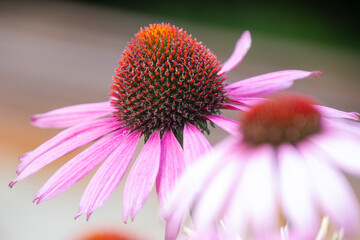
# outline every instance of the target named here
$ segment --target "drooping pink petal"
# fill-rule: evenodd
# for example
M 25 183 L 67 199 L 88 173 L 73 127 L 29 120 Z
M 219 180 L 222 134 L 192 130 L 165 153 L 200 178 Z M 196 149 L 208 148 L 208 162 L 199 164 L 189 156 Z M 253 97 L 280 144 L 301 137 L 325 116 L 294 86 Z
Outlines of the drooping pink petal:
M 185 168 L 184 154 L 182 149 L 178 141 L 171 130 L 166 130 L 161 140 L 161 154 L 159 170 L 156 181 L 156 184 L 159 201 L 161 206 L 163 206 L 167 199 L 169 193 L 173 188 L 175 184 Z
M 124 175 L 130 163 L 135 151 L 141 132 L 134 131 L 125 138 L 120 144 L 109 156 L 95 173 L 87 187 L 81 199 L 78 212 L 75 218 L 79 216 L 83 213 L 87 211 L 87 220 L 93 211 L 99 208 L 107 201 L 114 191 L 120 182 Z
M 322 116 L 326 117 L 335 118 L 340 118 L 351 119 L 356 121 L 360 121 L 360 114 L 356 112 L 346 112 L 332 108 L 324 106 L 316 105 L 314 105 L 319 112 L 320 112 Z
M 360 222 L 359 217 L 360 209 L 355 195 L 345 177 L 337 170 L 330 166 L 322 160 L 322 157 L 312 152 L 306 147 L 300 149 L 303 154 L 313 178 L 313 183 L 317 199 L 325 215 L 329 216 L 330 222 L 337 226 L 337 230 L 344 229 L 345 236 L 350 236 L 359 232 L 360 228 Z
M 238 176 L 239 171 L 238 170 L 239 166 L 238 161 L 231 161 L 226 164 L 223 168 L 219 170 L 207 187 L 203 189 L 202 193 L 197 202 L 193 214 L 193 219 L 196 229 L 200 232 L 206 231 L 221 218 L 220 214 L 225 208 L 230 194 L 235 184 L 237 184 Z
M 238 174 L 239 178 L 237 182 L 239 183 L 233 187 L 233 192 L 227 207 L 224 213 L 224 223 L 227 228 L 227 234 L 231 236 L 239 235 L 244 236 L 247 230 L 250 226 L 250 213 L 247 205 L 249 201 L 246 199 L 247 195 L 245 191 L 246 191 L 246 187 L 247 183 L 243 181 L 243 177 L 246 170 L 247 161 L 239 161 Z M 235 161 L 239 156 L 243 156 L 244 159 L 247 159 L 250 153 L 241 149 L 235 149 L 233 152 Z M 239 164 L 242 163 L 242 165 Z
M 216 174 L 217 170 L 223 167 L 228 158 L 224 159 L 225 161 L 221 159 L 224 153 L 238 143 L 232 140 L 234 139 L 226 139 L 223 143 L 216 146 L 217 151 L 211 152 L 203 156 L 200 160 L 193 163 L 187 168 L 187 170 L 177 183 L 175 188 L 171 193 L 168 200 L 162 209 L 163 215 L 167 222 L 166 233 L 166 239 L 176 239 L 180 228 L 182 219 L 188 212 L 199 192 L 206 186 L 208 181 Z
M 155 131 L 150 137 L 142 149 L 133 166 L 127 178 L 124 190 L 123 203 L 123 220 L 125 223 L 130 214 L 132 221 L 138 212 L 143 206 L 154 185 L 157 174 L 159 169 L 161 148 L 160 141 L 160 131 Z
M 249 31 L 245 31 L 242 35 L 238 40 L 235 47 L 234 51 L 228 60 L 223 64 L 223 68 L 219 71 L 218 75 L 229 72 L 230 71 L 240 63 L 247 53 L 251 46 L 251 36 Z
M 316 236 L 320 221 L 317 212 L 315 204 L 315 194 L 313 185 L 311 181 L 311 176 L 302 157 L 292 145 L 288 144 L 283 144 L 278 150 L 280 182 L 281 202 L 285 217 L 289 222 L 295 232 L 301 232 L 308 233 L 313 236 Z
M 256 235 L 267 235 L 277 228 L 278 217 L 277 206 L 276 176 L 274 162 L 274 154 L 272 147 L 267 145 L 264 145 L 256 150 L 251 159 L 242 159 L 249 162 L 246 165 L 246 172 L 245 170 L 241 181 L 244 181 L 244 187 L 243 191 L 246 193 L 247 205 L 247 209 L 253 230 Z
M 281 71 L 273 72 L 253 77 L 243 80 L 238 81 L 229 85 L 225 86 L 225 90 L 228 90 L 228 97 L 233 98 L 256 97 L 269 95 L 276 92 L 287 88 L 292 85 L 294 80 L 296 80 L 308 77 L 317 77 L 322 76 L 322 73 L 317 71 L 311 72 L 299 70 L 285 70 Z
M 121 129 L 110 134 L 104 137 L 82 152 L 73 158 L 59 169 L 57 171 L 43 186 L 38 192 L 33 200 L 39 203 L 49 199 L 61 193 L 70 187 L 81 179 L 86 175 L 98 165 L 112 152 L 117 148 L 128 134 L 128 129 Z
M 166 222 L 165 233 L 165 240 L 176 240 L 178 235 L 180 231 L 181 225 L 184 217 L 184 213 L 180 211 L 176 211 L 176 209 L 169 218 L 168 218 Z
M 214 150 L 202 156 L 200 160 L 195 162 L 188 166 L 183 176 L 177 184 L 175 188 L 171 193 L 169 200 L 164 206 L 162 210 L 164 215 L 165 219 L 170 218 L 174 210 L 178 210 L 183 208 L 188 209 L 192 204 L 196 194 L 198 192 L 203 188 L 207 181 L 212 178 L 217 171 L 228 159 L 223 159 L 223 155 L 231 149 L 236 148 L 238 142 L 231 138 L 227 138 L 221 143 L 216 146 Z
M 86 122 L 67 129 L 61 132 L 51 139 L 44 143 L 34 150 L 21 157 L 21 162 L 17 169 L 17 173 L 20 175 L 13 181 L 15 182 L 24 179 L 37 171 L 46 165 L 70 152 L 95 140 L 121 127 L 121 125 L 115 117 L 110 117 L 112 118 L 97 119 Z
M 322 125 L 325 125 L 327 128 L 326 132 L 327 131 L 329 131 L 341 133 L 346 133 L 356 138 L 356 137 L 360 139 L 360 126 L 358 122 L 353 121 L 349 121 L 346 119 L 335 119 L 329 118 L 331 119 L 323 118 L 322 121 Z
M 245 149 L 240 151 L 237 157 L 237 161 L 241 161 L 243 164 L 242 170 L 237 173 L 241 176 L 238 180 L 238 185 L 234 188 L 231 202 L 229 203 L 225 214 L 224 223 L 228 229 L 228 232 L 233 235 L 238 234 L 241 236 L 246 233 L 246 229 L 254 232 L 255 236 L 260 235 L 267 235 L 277 227 L 277 206 L 276 191 L 275 166 L 273 166 L 275 153 L 272 147 L 268 145 L 264 145 L 255 150 L 251 149 Z
M 320 148 L 324 155 L 324 158 L 335 164 L 339 167 L 345 171 L 355 175 L 360 176 L 360 156 L 359 151 L 360 147 L 360 143 L 358 135 L 348 133 L 337 128 L 337 131 L 325 132 L 314 137 L 308 140 L 316 146 L 313 148 Z
M 215 124 L 229 133 L 235 136 L 236 136 L 239 134 L 239 130 L 240 126 L 238 122 L 234 120 L 230 119 L 220 115 L 209 115 L 205 117 L 211 121 Z
M 100 102 L 98 103 L 91 103 L 75 105 L 61 108 L 50 111 L 46 113 L 41 114 L 37 114 L 31 117 L 31 124 L 38 127 L 45 128 L 63 128 L 73 126 L 82 122 L 93 119 L 101 117 L 113 113 L 114 109 L 110 104 L 110 102 Z
M 183 147 L 184 151 L 185 163 L 188 164 L 192 163 L 194 161 L 198 160 L 200 156 L 210 151 L 212 148 L 208 141 L 205 137 L 198 129 L 198 128 L 191 124 L 185 124 L 183 134 Z

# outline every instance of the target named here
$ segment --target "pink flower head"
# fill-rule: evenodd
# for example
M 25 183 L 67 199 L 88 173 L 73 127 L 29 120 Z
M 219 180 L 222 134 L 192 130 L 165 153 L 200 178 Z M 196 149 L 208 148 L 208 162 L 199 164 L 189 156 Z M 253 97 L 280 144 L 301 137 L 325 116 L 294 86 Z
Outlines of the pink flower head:
M 303 240 L 314 240 L 319 227 L 321 216 L 328 216 L 335 229 L 344 231 L 346 236 L 356 235 L 359 231 L 359 206 L 355 195 L 341 171 L 360 176 L 360 125 L 353 120 L 359 121 L 359 113 L 348 113 L 315 104 L 304 96 L 285 95 L 269 100 L 264 100 L 255 105 L 243 114 L 237 135 L 228 138 L 216 146 L 213 151 L 189 167 L 180 180 L 164 209 L 164 214 L 168 222 L 169 236 L 175 239 L 184 216 L 188 210 L 192 209 L 192 219 L 197 233 L 208 232 L 221 222 L 227 227 L 226 236 L 220 239 L 234 239 L 227 236 L 249 236 L 256 239 L 268 239 L 262 236 L 271 236 L 278 231 L 280 224 L 280 214 L 286 220 L 291 234 Z
M 45 128 L 52 127 L 65 127 L 66 129 L 34 150 L 21 156 L 17 172 L 18 176 L 10 183 L 11 187 L 18 181 L 28 177 L 53 161 L 91 142 L 97 141 L 61 167 L 39 190 L 34 199 L 38 203 L 49 199 L 63 192 L 81 179 L 96 167 L 101 164 L 83 194 L 76 217 L 87 211 L 87 219 L 94 210 L 102 206 L 108 199 L 122 179 L 132 159 L 140 137 L 144 136 L 146 142 L 130 171 L 125 186 L 123 202 L 123 218 L 125 222 L 130 215 L 132 219 L 142 207 L 155 184 L 161 206 L 187 164 L 212 148 L 202 133 L 209 131 L 206 122 L 210 121 L 234 135 L 239 127 L 237 122 L 220 115 L 220 109 L 225 108 L 236 109 L 254 101 L 254 97 L 266 95 L 288 87 L 297 79 L 318 75 L 321 73 L 296 70 L 281 71 L 262 75 L 231 84 L 226 83 L 226 74 L 241 61 L 250 47 L 251 40 L 249 31 L 244 32 L 239 40 L 231 57 L 221 66 L 215 55 L 201 43 L 181 29 L 169 24 L 154 24 L 139 31 L 124 50 L 113 80 L 111 98 L 107 102 L 76 105 L 58 109 L 45 113 L 36 115 L 31 118 L 31 123 L 36 126 Z

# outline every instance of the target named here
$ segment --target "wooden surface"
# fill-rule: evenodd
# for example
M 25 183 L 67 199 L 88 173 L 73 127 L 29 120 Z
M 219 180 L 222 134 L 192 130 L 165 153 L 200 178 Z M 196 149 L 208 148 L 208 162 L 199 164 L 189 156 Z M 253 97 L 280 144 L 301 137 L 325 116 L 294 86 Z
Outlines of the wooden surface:
M 15 170 L 18 163 L 17 157 L 23 153 L 31 150 L 59 131 L 38 129 L 29 125 L 29 118 L 32 114 L 44 112 L 59 107 L 75 104 L 108 100 L 109 88 L 116 63 L 127 43 L 140 28 L 154 22 L 170 22 L 183 28 L 201 41 L 215 53 L 222 62 L 231 54 L 234 44 L 244 29 L 227 30 L 186 22 L 106 8 L 70 3 L 55 2 L 26 4 L 9 2 L 0 2 L 0 146 L 1 172 L 0 239 L 16 240 L 21 239 L 73 239 L 83 232 L 98 228 L 113 228 L 136 233 L 147 239 L 163 239 L 164 224 L 158 218 L 158 205 L 154 192 L 147 202 L 144 209 L 136 218 L 134 223 L 123 225 L 121 218 L 122 192 L 123 182 L 120 187 L 103 207 L 95 212 L 87 224 L 83 216 L 76 221 L 72 219 L 76 212 L 81 195 L 91 177 L 86 178 L 61 195 L 37 206 L 31 202 L 37 190 L 56 169 L 67 161 L 71 156 L 59 160 L 28 179 L 17 183 L 12 191 L 6 186 L 15 176 Z M 350 111 L 360 111 L 360 55 L 340 49 L 330 49 L 323 46 L 298 42 L 294 40 L 269 38 L 258 33 L 252 33 L 253 41 L 252 48 L 242 64 L 229 74 L 229 81 L 235 81 L 244 78 L 272 71 L 288 69 L 320 70 L 324 72 L 324 77 L 320 79 L 309 79 L 298 81 L 290 90 L 310 94 L 327 105 Z M 222 131 L 215 128 L 210 137 L 211 143 L 216 143 L 227 135 Z M 234 113 L 226 112 L 227 116 L 237 118 Z M 353 180 L 355 188 L 359 188 L 357 183 Z

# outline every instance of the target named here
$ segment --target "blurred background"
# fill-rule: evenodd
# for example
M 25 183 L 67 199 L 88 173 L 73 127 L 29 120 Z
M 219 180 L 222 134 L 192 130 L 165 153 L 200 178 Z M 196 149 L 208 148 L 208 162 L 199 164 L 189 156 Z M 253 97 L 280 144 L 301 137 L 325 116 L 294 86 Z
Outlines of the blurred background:
M 83 216 L 73 221 L 82 194 L 92 174 L 82 180 L 64 193 L 49 201 L 37 205 L 32 203 L 32 199 L 37 191 L 56 170 L 78 152 L 71 154 L 56 161 L 29 178 L 18 183 L 11 190 L 7 185 L 14 178 L 19 156 L 33 149 L 56 134 L 60 130 L 40 129 L 30 126 L 29 117 L 34 114 L 69 105 L 107 100 L 114 70 L 127 43 L 141 27 L 151 23 L 168 22 L 183 28 L 212 50 L 223 63 L 230 55 L 236 41 L 244 30 L 250 30 L 253 38 L 252 48 L 242 63 L 229 74 L 229 82 L 273 71 L 289 69 L 320 70 L 324 72 L 324 77 L 317 79 L 307 79 L 296 82 L 291 90 L 309 94 L 328 106 L 350 111 L 360 111 L 360 71 L 359 18 L 356 6 L 350 2 L 326 1 L 298 1 L 292 5 L 290 1 L 255 1 L 251 2 L 203 0 L 199 1 L 182 0 L 178 1 L 35 1 L 0 1 L 0 159 L 1 163 L 0 184 L 1 196 L 0 213 L 0 239 L 12 240 L 29 239 L 52 239 L 56 240 L 79 239 L 92 231 L 105 230 L 120 231 L 140 239 L 164 239 L 164 222 L 160 221 L 155 191 L 149 198 L 145 206 L 132 223 L 123 224 L 121 213 L 123 181 L 108 202 L 93 214 L 88 223 Z M 214 144 L 226 136 L 222 130 L 214 129 L 209 140 Z M 351 177 L 352 183 L 360 194 L 360 183 Z M 237 118 L 232 112 L 225 112 L 228 117 Z

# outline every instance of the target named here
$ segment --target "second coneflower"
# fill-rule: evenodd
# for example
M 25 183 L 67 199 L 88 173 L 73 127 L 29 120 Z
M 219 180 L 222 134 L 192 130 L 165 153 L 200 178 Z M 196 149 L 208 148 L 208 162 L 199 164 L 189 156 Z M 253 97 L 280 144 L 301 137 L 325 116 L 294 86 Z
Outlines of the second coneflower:
M 81 179 L 101 163 L 100 167 L 91 180 L 83 195 L 76 217 L 87 211 L 87 219 L 93 211 L 103 205 L 113 192 L 123 177 L 132 159 L 140 137 L 144 135 L 146 142 L 130 171 L 125 186 L 123 204 L 123 221 L 127 220 L 128 216 L 134 217 L 143 206 L 155 183 L 161 206 L 165 201 L 169 192 L 187 165 L 211 148 L 202 132 L 208 132 L 208 120 L 231 133 L 237 133 L 238 123 L 220 115 L 220 108 L 237 109 L 254 101 L 253 97 L 266 95 L 291 86 L 294 80 L 311 76 L 318 76 L 320 72 L 309 72 L 297 70 L 282 71 L 261 75 L 231 84 L 226 83 L 226 74 L 242 60 L 251 45 L 250 33 L 246 31 L 239 40 L 231 57 L 221 66 L 215 55 L 201 43 L 181 29 L 168 24 L 154 24 L 139 31 L 123 53 L 114 77 L 110 100 L 102 103 L 94 103 L 71 106 L 32 116 L 31 124 L 40 127 L 69 127 L 34 150 L 21 156 L 17 172 L 18 176 L 10 183 L 11 187 L 18 181 L 28 177 L 53 161 L 93 141 L 99 140 L 66 163 L 54 174 L 36 194 L 34 201 L 41 202 L 60 194 Z
M 241 125 L 236 136 L 231 136 L 215 147 L 213 151 L 189 167 L 178 183 L 164 210 L 164 214 L 168 221 L 169 239 L 175 239 L 180 225 L 186 212 L 191 209 L 194 228 L 200 235 L 210 232 L 222 223 L 227 231 L 221 230 L 217 239 L 233 239 L 237 236 L 259 239 L 269 239 L 273 234 L 278 232 L 281 217 L 287 222 L 291 236 L 298 236 L 291 239 L 314 240 L 318 231 L 321 216 L 328 216 L 335 230 L 344 232 L 345 236 L 359 236 L 359 206 L 355 195 L 341 171 L 360 175 L 360 158 L 358 153 L 360 146 L 360 129 L 358 113 L 349 113 L 326 107 L 317 105 L 307 97 L 295 95 L 284 95 L 273 99 L 265 99 L 252 107 L 242 115 Z

